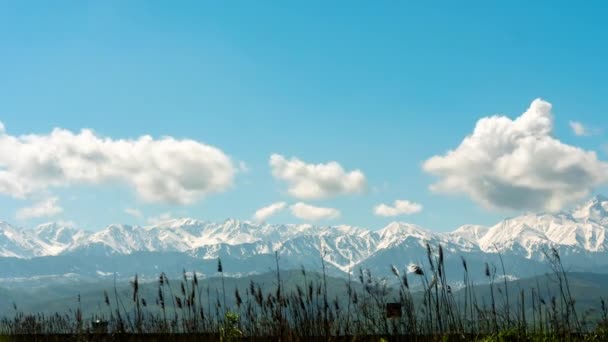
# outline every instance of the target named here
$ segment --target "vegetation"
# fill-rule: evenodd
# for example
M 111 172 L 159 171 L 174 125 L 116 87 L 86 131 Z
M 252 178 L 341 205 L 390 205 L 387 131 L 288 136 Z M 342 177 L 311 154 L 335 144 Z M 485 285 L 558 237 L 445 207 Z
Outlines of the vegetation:
M 64 314 L 23 314 L 14 306 L 15 314 L 0 320 L 0 335 L 7 337 L 33 334 L 70 337 L 97 336 L 159 335 L 176 337 L 205 335 L 208 339 L 228 341 L 250 338 L 280 338 L 284 340 L 339 339 L 374 339 L 415 338 L 419 340 L 464 340 L 499 341 L 516 339 L 533 341 L 560 340 L 603 340 L 608 338 L 608 308 L 603 298 L 598 298 L 598 312 L 579 312 L 570 285 L 570 280 L 557 251 L 553 249 L 544 253 L 552 271 L 550 276 L 554 286 L 536 284 L 527 288 L 514 288 L 507 280 L 503 265 L 498 273 L 496 265 L 486 264 L 483 270 L 488 285 L 480 286 L 472 283 L 466 259 L 462 259 L 463 279 L 447 281 L 443 249 L 439 245 L 435 250 L 427 243 L 427 259 L 424 264 L 410 265 L 403 269 L 391 265 L 393 279 L 377 279 L 367 270 L 360 269 L 350 273 L 341 294 L 329 291 L 324 260 L 320 274 L 301 270 L 296 285 L 285 287 L 285 278 L 279 270 L 278 255 L 274 283 L 271 288 L 251 281 L 246 289 L 226 287 L 221 260 L 216 267 L 221 280 L 217 287 L 202 286 L 196 274 L 184 272 L 181 280 L 169 280 L 164 273 L 160 274 L 152 292 L 143 290 L 137 275 L 132 279 L 129 297 L 120 294 L 116 287 L 103 293 L 103 309 L 84 320 L 79 296 L 75 308 Z M 461 283 L 458 291 L 451 286 Z

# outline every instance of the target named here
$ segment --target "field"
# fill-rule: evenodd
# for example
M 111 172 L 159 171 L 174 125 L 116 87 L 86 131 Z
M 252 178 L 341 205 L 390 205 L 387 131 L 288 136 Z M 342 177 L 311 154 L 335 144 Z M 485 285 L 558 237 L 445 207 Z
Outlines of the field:
M 20 340 L 35 337 L 47 340 L 143 340 L 254 340 L 279 339 L 288 341 L 309 340 L 480 340 L 485 341 L 512 340 L 602 340 L 608 337 L 608 309 L 602 297 L 603 288 L 589 285 L 600 282 L 608 284 L 608 277 L 603 275 L 567 273 L 555 249 L 545 253 L 552 272 L 544 276 L 508 282 L 503 265 L 486 264 L 483 270 L 471 270 L 462 258 L 462 279 L 447 279 L 442 247 L 427 246 L 427 260 L 423 265 L 409 265 L 408 269 L 392 268 L 393 278 L 376 278 L 367 270 L 357 270 L 346 280 L 327 276 L 324 262 L 320 272 L 298 271 L 281 271 L 277 265 L 276 272 L 245 279 L 225 277 L 221 259 L 217 265 L 218 277 L 199 280 L 197 274 L 184 271 L 182 279 L 169 279 L 162 272 L 155 282 L 141 282 L 136 275 L 128 288 L 113 283 L 100 293 L 96 307 L 78 295 L 66 312 L 24 312 L 16 305 L 0 321 L 1 340 Z M 483 272 L 487 282 L 475 285 L 470 279 L 470 272 Z

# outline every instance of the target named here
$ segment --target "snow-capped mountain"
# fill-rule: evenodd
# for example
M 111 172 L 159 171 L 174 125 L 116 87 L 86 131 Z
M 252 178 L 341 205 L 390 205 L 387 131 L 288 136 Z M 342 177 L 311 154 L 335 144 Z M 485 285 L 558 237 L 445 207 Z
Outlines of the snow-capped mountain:
M 248 265 L 261 266 L 276 252 L 284 264 L 295 267 L 301 265 L 316 265 L 323 254 L 326 263 L 337 270 L 345 272 L 356 267 L 365 267 L 383 272 L 389 270 L 387 265 L 420 262 L 426 258 L 426 245 L 442 246 L 446 254 L 459 263 L 461 256 L 480 263 L 499 254 L 517 268 L 544 260 L 543 251 L 555 246 L 573 267 L 608 266 L 608 241 L 605 234 L 608 229 L 608 198 L 597 196 L 569 212 L 528 214 L 504 220 L 492 226 L 464 225 L 449 233 L 434 232 L 413 224 L 394 222 L 378 230 L 372 230 L 344 225 L 334 226 L 316 226 L 309 224 L 270 224 L 228 220 L 218 223 L 186 219 L 174 219 L 144 227 L 114 224 L 96 232 L 86 231 L 58 223 L 43 224 L 33 229 L 21 229 L 4 222 L 0 222 L 0 257 L 27 259 L 38 257 L 118 256 L 139 253 L 176 253 L 195 260 L 212 260 L 220 257 L 233 259 Z M 105 268 L 104 273 L 113 271 Z
M 605 236 L 608 228 L 608 200 L 600 195 L 569 212 L 564 212 L 556 214 L 528 214 L 505 220 L 489 228 L 485 234 L 477 240 L 481 249 L 486 252 L 491 252 L 497 250 L 504 253 L 518 253 L 529 258 L 542 258 L 542 248 L 552 246 L 561 251 L 564 255 L 589 253 L 600 254 L 604 253 L 608 255 L 608 241 Z
M 39 253 L 45 253 L 37 238 L 29 231 L 23 231 L 13 227 L 9 224 L 5 222 L 0 222 L 0 255 L 8 257 L 28 257 L 35 256 Z
M 589 201 L 580 206 L 572 212 L 572 216 L 576 219 L 580 221 L 588 222 L 589 221 L 601 224 L 606 225 L 608 224 L 608 198 L 604 196 L 598 195 Z

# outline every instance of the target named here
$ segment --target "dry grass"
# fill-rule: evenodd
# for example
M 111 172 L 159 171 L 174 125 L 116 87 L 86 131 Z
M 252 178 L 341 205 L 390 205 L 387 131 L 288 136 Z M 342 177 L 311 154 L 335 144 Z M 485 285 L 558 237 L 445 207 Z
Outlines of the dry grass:
M 202 288 L 195 273 L 189 277 L 184 269 L 182 279 L 176 284 L 161 273 L 156 284 L 156 298 L 142 298 L 137 274 L 131 283 L 132 291 L 130 298 L 122 298 L 114 286 L 112 297 L 107 291 L 103 295 L 106 309 L 87 320 L 83 319 L 79 300 L 75 309 L 65 314 L 43 315 L 24 315 L 15 306 L 15 316 L 0 319 L 0 334 L 7 336 L 19 336 L 28 334 L 74 336 L 103 336 L 204 336 L 208 339 L 232 340 L 246 337 L 250 338 L 279 337 L 283 340 L 301 340 L 388 336 L 416 338 L 422 340 L 445 338 L 457 340 L 499 340 L 507 338 L 530 340 L 553 338 L 572 340 L 600 340 L 605 337 L 608 312 L 604 299 L 600 299 L 602 314 L 598 322 L 585 322 L 577 313 L 566 273 L 556 250 L 547 251 L 546 256 L 553 271 L 552 275 L 560 290 L 555 293 L 539 287 L 516 291 L 515 304 L 509 299 L 509 283 L 496 283 L 497 267 L 486 263 L 483 271 L 489 283 L 490 297 L 480 297 L 475 293 L 477 288 L 471 280 L 466 260 L 462 259 L 464 285 L 457 299 L 447 279 L 442 246 L 433 247 L 427 244 L 427 262 L 401 270 L 391 265 L 391 270 L 398 286 L 389 289 L 386 279 L 376 279 L 368 270 L 358 269 L 358 284 L 355 288 L 350 273 L 342 297 L 330 298 L 328 293 L 325 263 L 322 263 L 322 277 L 311 277 L 302 269 L 302 282 L 288 292 L 284 286 L 276 257 L 276 287 L 269 289 L 252 282 L 243 294 L 237 289 L 226 291 L 221 261 L 218 259 L 218 272 L 221 277 L 221 289 Z M 232 296 L 234 305 L 227 307 L 227 296 Z M 215 301 L 210 300 L 212 291 L 216 292 Z M 501 261 L 503 277 L 507 274 Z M 391 312 L 387 315 L 387 304 Z

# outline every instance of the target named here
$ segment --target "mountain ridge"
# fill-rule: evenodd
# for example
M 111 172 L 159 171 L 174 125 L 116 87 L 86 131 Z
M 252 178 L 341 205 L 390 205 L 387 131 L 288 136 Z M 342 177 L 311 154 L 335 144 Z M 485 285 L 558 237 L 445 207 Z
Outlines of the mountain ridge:
M 382 264 L 392 263 L 396 257 L 413 262 L 425 255 L 427 242 L 432 246 L 442 245 L 446 252 L 456 255 L 464 255 L 481 260 L 497 253 L 511 258 L 543 261 L 543 251 L 553 247 L 572 260 L 572 265 L 582 265 L 590 262 L 608 265 L 608 198 L 596 196 L 568 212 L 527 214 L 505 219 L 491 226 L 463 225 L 450 232 L 434 232 L 418 225 L 402 222 L 392 222 L 378 230 L 345 225 L 317 226 L 310 224 L 270 224 L 230 219 L 218 223 L 185 218 L 168 220 L 147 226 L 111 224 L 96 233 L 57 223 L 47 223 L 31 229 L 18 229 L 5 222 L 0 222 L 0 257 L 12 257 L 24 259 L 65 255 L 123 255 L 139 252 L 179 252 L 192 257 L 206 260 L 226 256 L 241 260 L 277 253 L 294 265 L 312 257 L 324 255 L 326 262 L 346 273 L 354 267 L 374 262 L 373 267 L 380 268 Z

